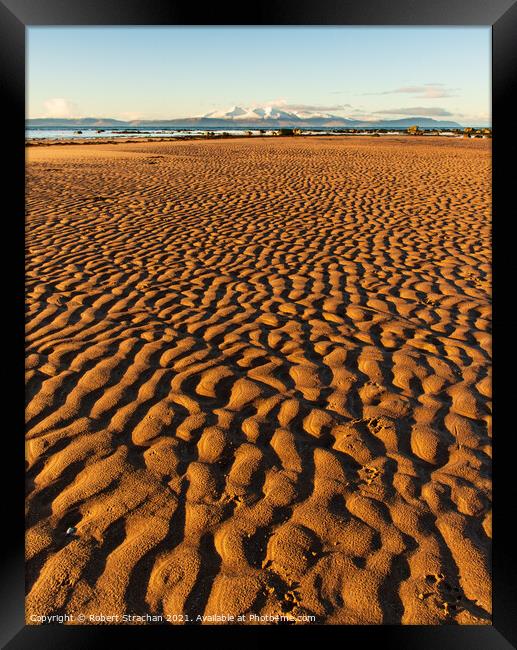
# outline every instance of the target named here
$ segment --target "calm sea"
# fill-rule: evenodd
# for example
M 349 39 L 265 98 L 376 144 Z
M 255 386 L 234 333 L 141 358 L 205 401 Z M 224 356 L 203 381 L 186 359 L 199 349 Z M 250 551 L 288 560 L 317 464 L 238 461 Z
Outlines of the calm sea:
M 28 127 L 26 131 L 26 139 L 76 139 L 99 138 L 134 138 L 139 137 L 148 138 L 153 137 L 162 138 L 166 137 L 177 138 L 207 135 L 207 130 L 218 134 L 245 135 L 250 132 L 254 135 L 272 135 L 277 129 L 240 128 L 225 128 L 195 129 L 164 127 L 142 127 L 138 128 L 118 127 L 81 127 Z M 328 128 L 320 128 L 316 129 L 302 129 L 303 133 L 307 135 L 329 134 L 336 133 L 336 129 Z M 405 127 L 398 129 L 391 129 L 385 132 L 395 134 L 405 131 Z
M 157 137 L 161 138 L 166 137 L 176 138 L 206 135 L 207 131 L 212 131 L 219 134 L 226 133 L 233 135 L 244 135 L 250 131 L 255 135 L 261 135 L 261 129 L 240 129 L 218 128 L 204 129 L 161 127 L 141 127 L 137 128 L 121 127 L 81 127 L 32 127 L 26 129 L 26 139 L 62 139 L 107 138 L 122 137 L 126 138 L 133 137 Z M 266 130 L 265 134 L 272 134 L 274 130 Z

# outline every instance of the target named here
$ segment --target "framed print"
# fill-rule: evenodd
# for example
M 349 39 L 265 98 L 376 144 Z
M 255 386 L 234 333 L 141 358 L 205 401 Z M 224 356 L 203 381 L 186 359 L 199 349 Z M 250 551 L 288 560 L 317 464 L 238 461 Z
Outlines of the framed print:
M 266 8 L 212 7 L 205 13 L 177 3 L 2 1 L 2 84 L 7 105 L 5 167 L 6 286 L 13 289 L 12 333 L 3 340 L 15 359 L 6 365 L 7 388 L 4 463 L 14 474 L 6 490 L 2 646 L 8 648 L 104 647 L 127 635 L 131 645 L 197 639 L 199 634 L 234 635 L 264 644 L 267 634 L 310 641 L 337 631 L 349 643 L 380 643 L 399 648 L 515 648 L 515 567 L 511 528 L 512 460 L 512 382 L 503 379 L 502 367 L 512 373 L 512 319 L 513 240 L 505 232 L 512 217 L 512 100 L 517 10 L 513 1 L 415 4 L 411 2 L 284 3 Z M 25 390 L 15 379 L 23 349 Z M 492 433 L 492 395 L 496 406 Z

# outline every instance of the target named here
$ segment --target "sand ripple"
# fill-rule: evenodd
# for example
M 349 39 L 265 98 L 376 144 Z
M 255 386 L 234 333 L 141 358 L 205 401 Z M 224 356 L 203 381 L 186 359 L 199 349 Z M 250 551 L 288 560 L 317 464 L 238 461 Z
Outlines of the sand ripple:
M 438 139 L 301 138 L 30 148 L 27 205 L 27 613 L 161 613 L 167 615 L 258 614 L 313 615 L 324 623 L 490 623 L 490 151 L 488 142 Z

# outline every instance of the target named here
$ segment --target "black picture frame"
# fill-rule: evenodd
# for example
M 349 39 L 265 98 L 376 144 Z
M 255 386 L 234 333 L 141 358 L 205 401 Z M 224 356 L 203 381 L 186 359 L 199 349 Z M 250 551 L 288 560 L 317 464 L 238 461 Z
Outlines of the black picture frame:
M 511 218 L 513 183 L 512 153 L 517 153 L 510 129 L 515 113 L 511 99 L 517 60 L 517 0 L 437 0 L 426 2 L 415 0 L 279 0 L 276 4 L 229 2 L 208 5 L 162 0 L 0 0 L 0 56 L 2 97 L 7 108 L 4 155 L 8 155 L 5 190 L 11 202 L 9 211 L 5 213 L 9 249 L 15 254 L 4 261 L 15 317 L 9 319 L 8 345 L 14 355 L 8 378 L 13 397 L 5 407 L 13 413 L 12 424 L 2 432 L 13 441 L 12 460 L 4 459 L 14 475 L 5 489 L 6 501 L 2 506 L 5 520 L 0 588 L 2 630 L 0 644 L 10 650 L 25 648 L 102 648 L 119 641 L 121 633 L 128 634 L 129 647 L 154 647 L 165 640 L 195 642 L 202 632 L 216 635 L 210 641 L 217 643 L 223 633 L 237 632 L 250 642 L 263 643 L 272 630 L 271 626 L 194 628 L 151 626 L 114 627 L 108 626 L 26 626 L 24 621 L 23 462 L 23 385 L 21 376 L 23 341 L 23 252 L 24 175 L 25 87 L 25 27 L 40 25 L 422 25 L 492 26 L 493 171 L 494 295 L 495 366 L 494 393 L 496 407 L 494 457 L 493 626 L 326 626 L 274 627 L 275 640 L 284 641 L 303 635 L 304 642 L 320 642 L 321 635 L 338 632 L 339 644 L 379 642 L 385 647 L 451 650 L 501 650 L 517 646 L 516 575 L 512 534 L 513 477 L 511 456 L 513 383 L 503 377 L 505 363 L 511 362 L 511 349 L 507 344 L 517 324 L 506 301 L 502 284 L 513 276 L 512 244 L 504 233 Z

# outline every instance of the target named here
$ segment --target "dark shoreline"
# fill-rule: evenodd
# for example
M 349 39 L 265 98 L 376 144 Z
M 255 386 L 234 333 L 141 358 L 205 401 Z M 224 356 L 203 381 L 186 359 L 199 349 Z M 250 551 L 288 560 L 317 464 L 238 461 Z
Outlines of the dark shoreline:
M 217 135 L 213 136 L 199 135 L 176 137 L 132 137 L 125 138 L 121 137 L 113 138 L 74 138 L 58 139 L 34 138 L 26 139 L 25 146 L 83 145 L 88 144 L 128 144 L 150 142 L 178 142 L 195 140 L 210 141 L 245 139 L 272 139 L 285 138 L 298 140 L 302 138 L 325 138 L 348 137 L 370 138 L 374 137 L 391 138 L 409 137 L 414 138 L 431 138 L 436 137 L 454 139 L 474 139 L 461 134 L 447 135 L 438 133 L 422 134 L 415 135 L 402 132 L 397 134 L 391 133 L 350 133 L 328 134 L 306 135 L 302 134 L 293 136 L 287 135 L 256 135 L 252 136 L 244 135 Z

